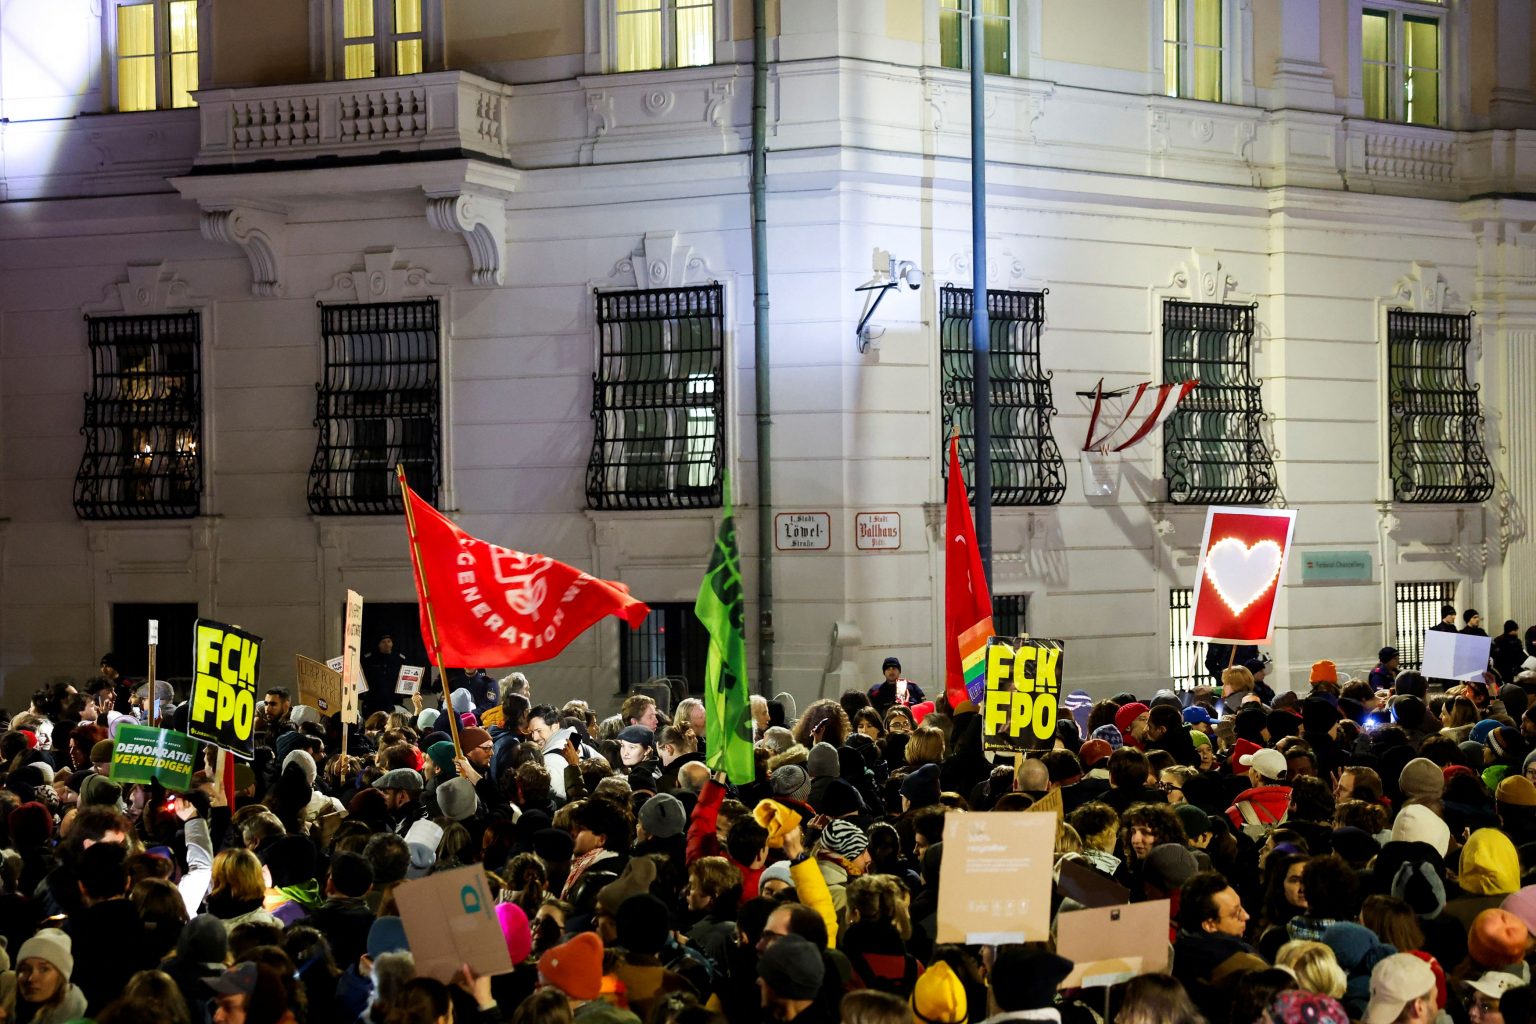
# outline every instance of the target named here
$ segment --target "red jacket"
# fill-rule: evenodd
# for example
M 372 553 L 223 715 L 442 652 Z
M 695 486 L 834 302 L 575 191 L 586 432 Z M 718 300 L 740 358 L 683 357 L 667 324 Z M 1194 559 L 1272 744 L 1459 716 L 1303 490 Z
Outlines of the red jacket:
M 695 805 L 688 827 L 685 854 L 688 865 L 704 856 L 724 856 L 742 873 L 743 881 L 741 898 L 743 902 L 756 897 L 762 868 L 754 868 L 737 862 L 721 847 L 716 834 L 719 810 L 727 792 L 725 786 L 712 778 L 706 785 Z
M 1278 824 L 1287 819 L 1291 792 L 1289 787 L 1281 785 L 1267 785 L 1246 790 L 1239 794 L 1234 803 L 1227 811 L 1227 817 L 1235 829 L 1242 829 L 1245 825 L 1256 824 L 1267 826 Z

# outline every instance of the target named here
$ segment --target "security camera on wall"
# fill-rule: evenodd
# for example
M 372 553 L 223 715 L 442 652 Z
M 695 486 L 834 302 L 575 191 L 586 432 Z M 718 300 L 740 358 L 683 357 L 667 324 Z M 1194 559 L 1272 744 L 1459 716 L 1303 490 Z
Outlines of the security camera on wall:
M 923 272 L 911 261 L 901 261 L 893 265 L 892 279 L 904 281 L 910 289 L 915 291 L 921 288 L 924 276 Z

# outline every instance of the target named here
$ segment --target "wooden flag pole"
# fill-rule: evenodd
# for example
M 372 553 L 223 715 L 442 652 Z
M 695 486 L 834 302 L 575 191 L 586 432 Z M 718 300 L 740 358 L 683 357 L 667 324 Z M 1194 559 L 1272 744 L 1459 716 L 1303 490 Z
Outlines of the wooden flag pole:
M 410 500 L 411 493 L 408 486 L 403 465 L 397 462 L 396 471 L 405 510 L 412 561 L 427 617 L 433 659 L 439 670 L 445 708 L 444 713 L 449 720 L 450 732 L 456 759 L 463 757 L 459 733 L 457 715 L 453 708 L 432 608 L 427 580 L 422 569 L 414 515 Z

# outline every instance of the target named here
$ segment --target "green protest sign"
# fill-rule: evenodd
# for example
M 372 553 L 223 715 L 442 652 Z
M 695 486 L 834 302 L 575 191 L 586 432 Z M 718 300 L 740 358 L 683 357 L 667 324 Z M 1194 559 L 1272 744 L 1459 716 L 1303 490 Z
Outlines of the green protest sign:
M 166 789 L 185 792 L 189 787 L 198 743 L 186 734 L 176 731 L 143 726 L 122 725 L 117 731 L 109 773 L 110 780 L 128 783 L 147 783 L 157 779 Z

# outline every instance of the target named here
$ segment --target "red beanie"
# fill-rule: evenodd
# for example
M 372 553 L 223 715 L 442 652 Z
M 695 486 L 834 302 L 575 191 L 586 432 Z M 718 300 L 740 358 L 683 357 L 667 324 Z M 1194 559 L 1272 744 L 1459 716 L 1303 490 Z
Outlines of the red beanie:
M 18 806 L 11 811 L 7 820 L 13 844 L 17 849 L 46 844 L 53 832 L 53 818 L 48 808 L 40 802 L 30 801 Z
M 925 701 L 912 706 L 911 710 L 916 724 L 921 725 L 927 715 L 935 710 L 936 706 L 935 701 Z
M 1115 713 L 1115 724 L 1120 731 L 1124 739 L 1129 743 L 1132 739 L 1131 724 L 1140 716 L 1149 712 L 1148 706 L 1139 702 L 1133 702 L 1123 706 Z
M 1247 769 L 1240 764 L 1240 758 L 1254 753 L 1261 749 L 1260 745 L 1249 740 L 1243 739 L 1237 739 L 1229 759 L 1232 772 L 1239 775 L 1245 774 Z
M 1468 932 L 1467 940 L 1469 956 L 1480 965 L 1494 969 L 1523 961 L 1530 944 L 1530 932 L 1524 922 L 1513 914 L 1502 909 L 1490 908 L 1478 914 Z
M 1414 956 L 1426 962 L 1431 968 L 1436 981 L 1436 990 L 1437 1004 L 1440 1009 L 1444 1009 L 1448 1001 L 1448 988 L 1445 973 L 1438 960 L 1428 953 L 1423 951 L 1410 951 L 1410 955 Z
M 598 999 L 602 993 L 604 947 L 601 938 L 594 932 L 581 932 L 569 941 L 546 951 L 538 962 L 538 973 L 543 980 L 562 991 L 571 999 L 589 1001 Z

